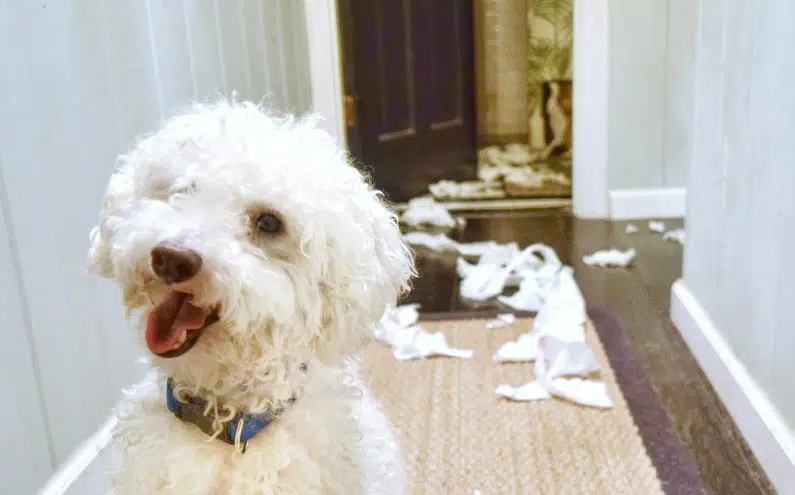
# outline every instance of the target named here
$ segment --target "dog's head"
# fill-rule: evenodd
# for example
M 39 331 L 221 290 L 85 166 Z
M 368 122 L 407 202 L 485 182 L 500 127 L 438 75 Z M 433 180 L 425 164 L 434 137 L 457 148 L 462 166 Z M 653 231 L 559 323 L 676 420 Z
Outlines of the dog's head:
M 119 282 L 129 313 L 140 313 L 144 340 L 161 365 L 187 374 L 198 383 L 245 365 L 317 359 L 331 365 L 354 353 L 368 336 L 371 326 L 407 287 L 414 270 L 410 252 L 402 240 L 394 215 L 325 132 L 315 127 L 314 121 L 271 117 L 255 105 L 226 102 L 199 106 L 167 122 L 159 131 L 140 142 L 132 152 L 121 157 L 119 170 L 109 180 L 98 226 L 92 232 L 92 246 L 89 254 L 91 270 Z

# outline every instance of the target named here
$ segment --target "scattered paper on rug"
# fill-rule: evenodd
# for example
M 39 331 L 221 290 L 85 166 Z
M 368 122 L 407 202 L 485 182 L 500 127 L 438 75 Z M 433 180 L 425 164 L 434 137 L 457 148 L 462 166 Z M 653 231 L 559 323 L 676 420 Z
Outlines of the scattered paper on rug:
M 613 406 L 603 382 L 573 377 L 586 377 L 599 371 L 599 363 L 595 355 L 586 342 L 585 325 L 587 317 L 585 301 L 569 267 L 563 267 L 557 271 L 552 283 L 539 290 L 537 295 L 542 303 L 530 332 L 522 335 L 515 341 L 505 343 L 493 356 L 493 361 L 500 362 L 534 361 L 535 380 L 519 387 L 503 384 L 497 387 L 494 393 L 516 400 L 540 400 L 555 396 L 581 405 L 604 408 Z
M 501 313 L 503 314 L 498 314 L 496 318 L 488 323 L 487 324 L 487 328 L 492 329 L 505 327 L 513 325 L 516 321 L 516 316 L 512 313 Z
M 615 493 L 664 494 L 650 459 L 597 330 L 589 320 L 586 324 L 586 340 L 601 364 L 598 379 L 604 382 L 613 405 L 610 409 L 584 406 L 552 394 L 542 387 L 541 393 L 551 398 L 519 402 L 493 392 L 500 383 L 516 388 L 536 381 L 529 363 L 497 364 L 492 359 L 493 353 L 503 340 L 514 340 L 533 326 L 533 319 L 517 316 L 516 324 L 508 328 L 487 330 L 488 318 L 421 322 L 430 332 L 443 331 L 452 346 L 475 349 L 473 359 L 427 359 L 402 362 L 394 359 L 387 347 L 378 342 L 371 345 L 362 360 L 360 371 L 394 424 L 405 452 L 410 493 L 466 494 L 477 488 L 485 494 L 517 493 L 588 494 Z M 554 388 L 562 396 L 567 393 L 564 385 Z M 538 390 L 541 385 L 527 387 Z
M 625 229 L 625 233 L 628 234 L 633 234 L 638 232 L 638 229 L 634 224 L 630 223 L 626 225 Z
M 458 358 L 469 359 L 473 357 L 474 351 L 470 349 L 457 349 L 449 346 L 443 333 L 439 332 L 430 333 L 418 325 L 419 315 L 419 304 L 410 304 L 396 307 L 388 307 L 378 325 L 373 328 L 374 336 L 391 347 L 393 356 L 398 360 L 420 359 L 433 356 L 444 356 Z
M 514 341 L 509 341 L 503 344 L 492 357 L 493 361 L 498 362 L 531 362 L 536 359 L 538 352 L 539 339 L 541 334 L 537 332 L 531 332 L 520 335 L 518 339 Z
M 426 226 L 453 228 L 457 225 L 456 221 L 446 208 L 430 197 L 419 197 L 409 201 L 406 209 L 402 214 L 400 218 L 402 222 L 409 226 L 414 228 Z
M 624 251 L 614 249 L 597 251 L 589 255 L 583 256 L 583 262 L 587 265 L 594 265 L 604 267 L 614 266 L 615 267 L 626 267 L 630 265 L 636 254 L 636 250 L 632 248 Z
M 685 241 L 685 236 L 686 236 L 684 228 L 679 228 L 668 231 L 663 234 L 663 239 L 667 240 L 671 240 L 679 243 L 684 245 Z

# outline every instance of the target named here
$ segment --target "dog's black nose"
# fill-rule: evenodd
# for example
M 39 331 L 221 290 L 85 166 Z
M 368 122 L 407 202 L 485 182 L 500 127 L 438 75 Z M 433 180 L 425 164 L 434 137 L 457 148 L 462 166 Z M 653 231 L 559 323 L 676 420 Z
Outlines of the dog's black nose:
M 200 270 L 202 263 L 202 258 L 196 251 L 189 249 L 181 248 L 171 243 L 160 243 L 153 248 L 151 252 L 151 266 L 155 275 L 168 284 L 174 284 L 184 282 L 194 277 Z

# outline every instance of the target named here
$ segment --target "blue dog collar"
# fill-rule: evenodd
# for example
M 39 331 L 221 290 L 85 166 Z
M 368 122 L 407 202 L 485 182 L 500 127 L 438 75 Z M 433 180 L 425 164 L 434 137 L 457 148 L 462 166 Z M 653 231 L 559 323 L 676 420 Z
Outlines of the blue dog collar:
M 187 396 L 183 402 L 179 400 L 174 391 L 174 379 L 169 377 L 166 384 L 166 406 L 178 419 L 196 426 L 208 435 L 213 436 L 229 444 L 240 448 L 244 453 L 247 442 L 275 421 L 283 412 L 284 408 L 269 410 L 259 414 L 237 413 L 233 418 L 223 423 L 220 433 L 215 428 L 216 422 L 212 410 L 205 415 L 207 400 L 198 397 Z M 306 364 L 301 364 L 301 370 L 305 372 L 307 368 Z M 293 397 L 286 404 L 292 404 L 297 398 Z

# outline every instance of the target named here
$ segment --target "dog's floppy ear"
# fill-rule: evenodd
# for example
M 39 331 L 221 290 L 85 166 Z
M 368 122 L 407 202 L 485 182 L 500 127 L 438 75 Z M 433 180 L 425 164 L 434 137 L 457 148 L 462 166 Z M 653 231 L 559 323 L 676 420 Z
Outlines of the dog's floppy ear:
M 98 224 L 90 231 L 90 240 L 91 244 L 88 254 L 88 266 L 89 272 L 108 278 L 114 278 L 114 270 L 111 255 L 111 250 L 113 239 L 113 222 L 123 206 L 129 201 L 132 196 L 133 189 L 130 177 L 132 170 L 128 168 L 123 168 L 116 172 L 110 179 L 104 196 Z
M 317 247 L 329 253 L 324 263 L 321 287 L 322 305 L 320 331 L 315 340 L 315 353 L 322 360 L 331 364 L 354 354 L 372 337 L 372 328 L 381 318 L 389 305 L 395 304 L 400 296 L 409 290 L 411 278 L 416 275 L 412 252 L 403 239 L 398 224 L 396 215 L 385 206 L 380 194 L 361 183 L 361 188 L 347 196 L 345 215 L 353 222 L 337 223 L 331 231 L 324 232 L 324 245 Z

